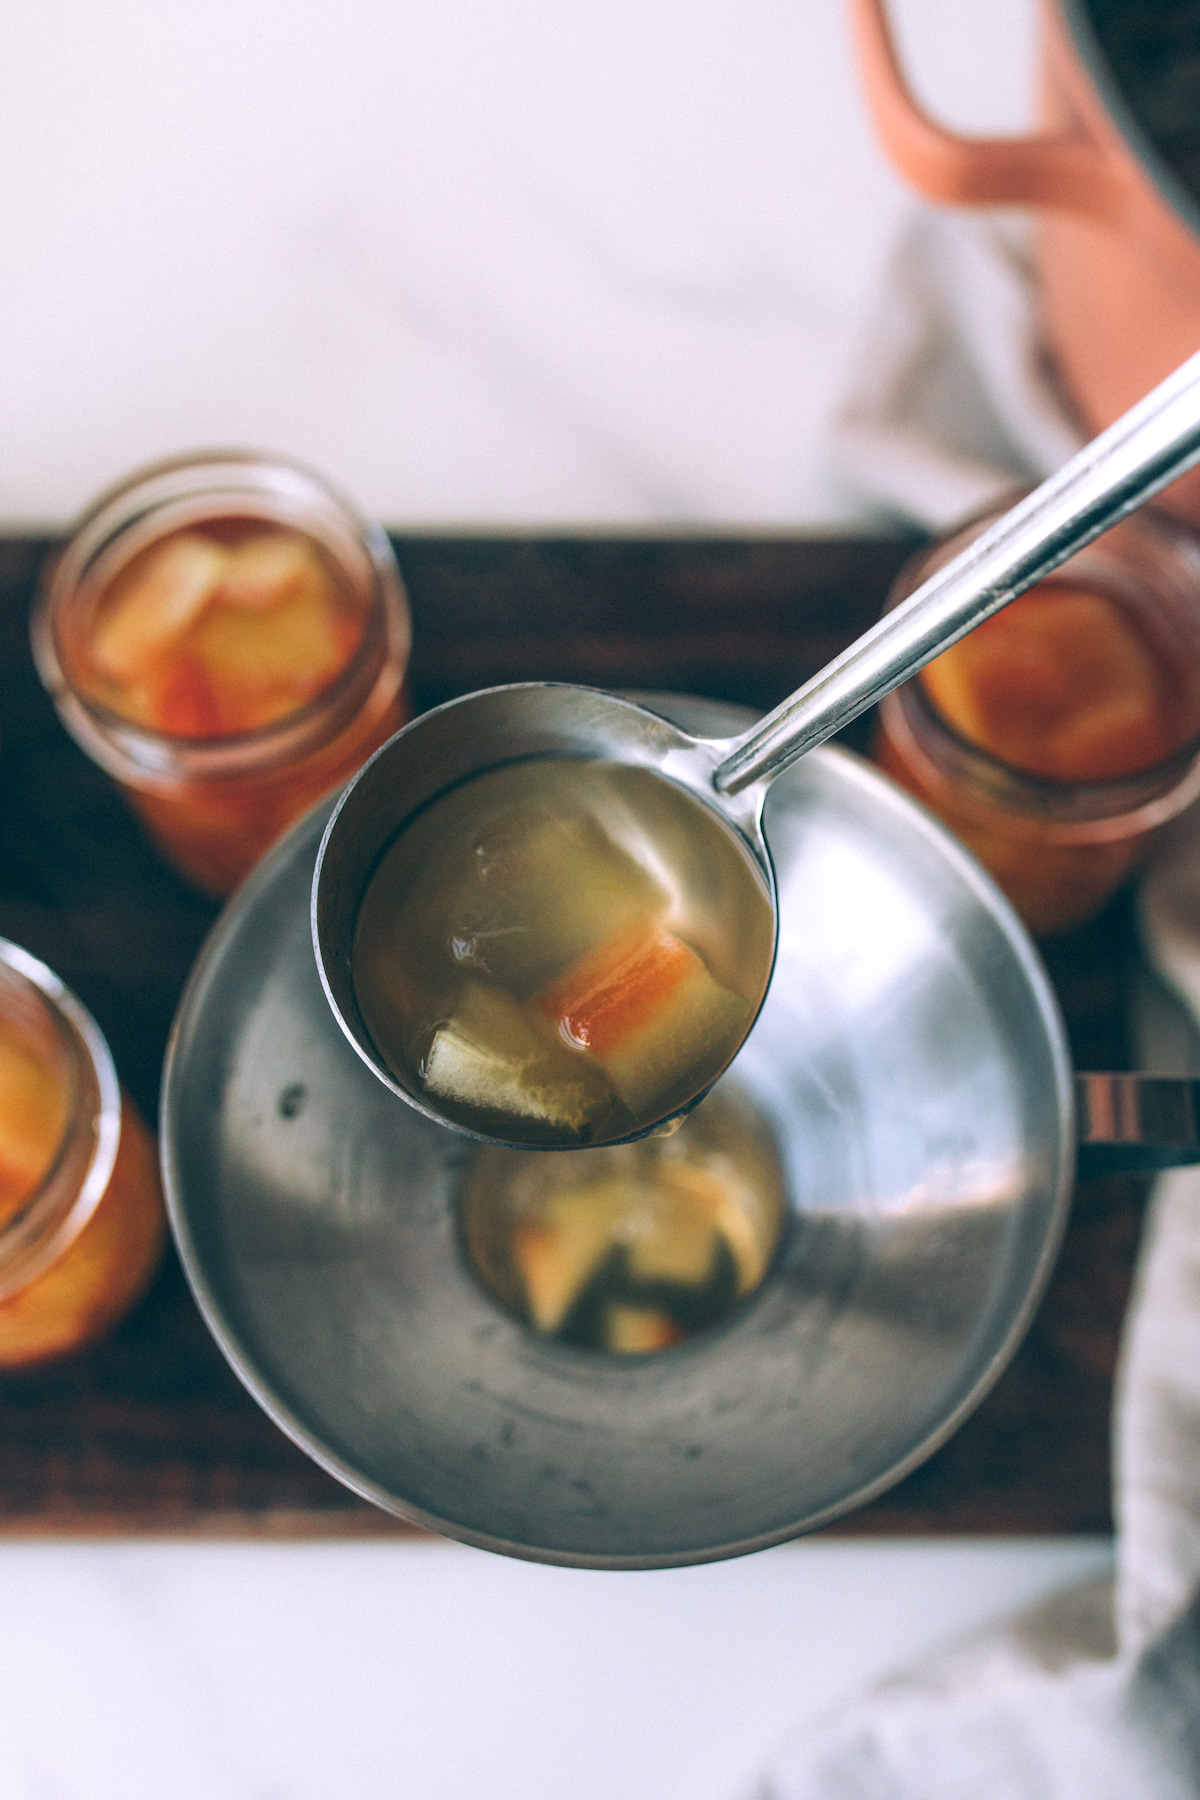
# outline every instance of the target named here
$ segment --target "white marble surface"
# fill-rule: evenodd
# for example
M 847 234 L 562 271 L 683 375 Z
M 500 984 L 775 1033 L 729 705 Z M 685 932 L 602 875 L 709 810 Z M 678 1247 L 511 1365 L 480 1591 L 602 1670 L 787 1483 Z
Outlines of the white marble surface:
M 1070 1581 L 1108 1572 L 1108 1546 L 1088 1541 L 853 1544 L 814 1540 L 705 1569 L 617 1575 L 545 1569 L 450 1545 L 5 1547 L 0 1560 L 0 1793 L 8 1800 L 549 1800 L 739 1800 L 764 1756 L 864 1679 L 891 1671 L 919 1650 L 996 1619 Z
M 205 443 L 246 441 L 307 456 L 393 525 L 827 526 L 862 515 L 823 463 L 822 430 L 854 352 L 863 305 L 908 202 L 869 139 L 837 0 L 505 0 L 417 6 L 408 0 L 208 0 L 43 0 L 6 18 L 0 95 L 0 526 L 65 520 L 96 490 L 139 460 Z M 464 1800 L 727 1798 L 782 1735 L 858 1684 L 928 1646 L 1108 1564 L 1105 1544 L 1044 1542 L 806 1543 L 708 1570 L 608 1576 L 531 1568 L 451 1546 L 0 1545 L 0 1800 Z M 1030 59 L 1025 1 L 904 0 L 902 29 L 923 87 L 960 126 L 1004 129 L 1026 114 Z
M 7 18 L 0 83 L 0 522 L 61 521 L 127 467 L 184 447 L 239 440 L 308 457 L 389 523 L 820 523 L 855 511 L 822 464 L 822 429 L 854 349 L 861 307 L 907 200 L 873 144 L 856 87 L 841 0 L 452 0 L 436 7 L 405 0 L 105 0 L 44 0 Z M 1028 0 L 903 0 L 898 10 L 921 82 L 952 120 L 986 130 L 1021 120 L 1029 83 Z

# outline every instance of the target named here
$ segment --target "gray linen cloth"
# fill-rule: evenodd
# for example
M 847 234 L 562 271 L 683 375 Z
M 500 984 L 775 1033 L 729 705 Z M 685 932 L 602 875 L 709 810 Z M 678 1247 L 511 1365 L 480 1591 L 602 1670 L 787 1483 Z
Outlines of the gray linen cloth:
M 1123 1346 L 1114 1421 L 1118 1534 L 1116 1579 L 1076 1589 L 917 1666 L 850 1703 L 776 1755 L 742 1800 L 1174 1800 L 1200 1794 L 1200 1171 L 1184 1170 L 1160 1178 L 1152 1200 Z M 834 450 L 843 472 L 879 507 L 935 527 L 1060 464 L 1078 444 L 1078 433 L 1046 377 L 1038 346 L 1019 221 L 923 213 L 900 242 L 861 359 L 862 373 L 837 422 Z M 1146 952 L 1158 971 L 1200 1022 L 1200 818 L 1184 820 L 1144 884 L 1142 912 Z
M 858 348 L 855 378 L 835 417 L 829 449 L 833 466 L 860 500 L 936 530 L 975 510 L 1013 486 L 1036 483 L 1067 460 L 1083 437 L 1057 393 L 1040 345 L 1031 294 L 1025 218 L 1006 213 L 989 215 L 919 211 L 897 243 Z

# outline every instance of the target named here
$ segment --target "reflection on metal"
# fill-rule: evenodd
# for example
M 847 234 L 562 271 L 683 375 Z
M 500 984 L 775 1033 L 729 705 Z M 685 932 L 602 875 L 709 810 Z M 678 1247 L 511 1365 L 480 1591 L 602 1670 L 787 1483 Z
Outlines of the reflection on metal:
M 1200 1161 L 1200 1081 L 1132 1074 L 1083 1073 L 1075 1077 L 1077 1131 L 1079 1142 L 1079 1173 L 1083 1177 L 1121 1172 L 1146 1172 Z
M 553 1562 L 624 1568 L 696 1562 L 780 1541 L 871 1498 L 931 1452 L 974 1406 L 1016 1345 L 1056 1253 L 1074 1164 L 1070 1073 L 1059 1016 L 1038 957 L 1005 901 L 945 832 L 874 772 L 839 752 L 819 751 L 778 780 L 764 820 L 779 878 L 787 949 L 759 1020 L 728 1078 L 767 1119 L 777 1148 L 788 1213 L 779 1249 L 762 1284 L 719 1323 L 656 1355 L 601 1356 L 538 1334 L 499 1308 L 467 1266 L 453 1209 L 476 1145 L 402 1104 L 365 1066 L 332 1018 L 312 957 L 307 898 L 325 811 L 319 810 L 273 853 L 228 909 L 195 973 L 179 1017 L 164 1089 L 163 1142 L 173 1223 L 191 1283 L 224 1352 L 270 1414 L 319 1461 L 369 1499 L 470 1543 Z M 664 700 L 683 729 L 733 735 L 746 721 L 736 709 Z M 868 941 L 871 1004 L 845 1012 L 841 977 Z M 821 871 L 856 870 L 854 903 L 839 906 Z
M 466 1169 L 457 1201 L 463 1248 L 483 1287 L 507 1313 L 546 1336 L 603 1354 L 658 1354 L 730 1316 L 761 1284 L 777 1251 L 786 1210 L 782 1171 L 772 1129 L 732 1074 L 667 1136 L 660 1131 L 638 1141 L 561 1156 L 481 1144 Z

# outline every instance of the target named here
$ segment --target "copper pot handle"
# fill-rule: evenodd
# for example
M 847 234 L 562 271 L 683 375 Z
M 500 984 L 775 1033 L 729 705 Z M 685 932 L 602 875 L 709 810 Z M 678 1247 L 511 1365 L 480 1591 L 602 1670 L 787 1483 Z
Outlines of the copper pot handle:
M 1122 210 L 1122 188 L 1101 147 L 1083 133 L 976 139 L 951 132 L 930 118 L 914 97 L 901 67 L 884 0 L 850 0 L 851 18 L 860 71 L 876 131 L 894 164 L 920 192 L 935 200 L 976 205 L 1016 205 L 1050 208 L 1112 221 Z
M 1079 1175 L 1084 1178 L 1115 1173 L 1143 1173 L 1200 1162 L 1200 1081 L 1138 1074 L 1082 1073 L 1075 1075 L 1075 1101 Z

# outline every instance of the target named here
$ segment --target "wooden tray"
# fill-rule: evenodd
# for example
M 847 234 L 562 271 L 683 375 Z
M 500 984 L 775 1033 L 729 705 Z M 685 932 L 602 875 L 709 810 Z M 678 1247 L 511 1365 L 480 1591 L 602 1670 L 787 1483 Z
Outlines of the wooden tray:
M 476 687 L 529 677 L 687 691 L 762 707 L 773 705 L 875 617 L 891 577 L 913 545 L 899 540 L 492 538 L 419 536 L 395 541 L 414 612 L 413 703 L 420 709 Z M 211 1342 L 172 1256 L 145 1302 L 104 1346 L 35 1372 L 0 1377 L 0 1534 L 396 1534 L 411 1529 L 360 1501 L 293 1448 L 246 1394 Z M 97 1015 L 127 1086 L 148 1117 L 154 1118 L 162 1056 L 177 997 L 216 909 L 181 887 L 154 857 L 111 785 L 67 739 L 37 681 L 28 653 L 27 612 L 47 541 L 0 540 L 0 932 L 49 962 Z M 1101 1532 L 1109 1529 L 1109 1411 L 1117 1340 L 1137 1244 L 1144 1184 L 1126 1178 L 1081 1187 L 1058 1269 L 1026 1343 L 994 1391 L 948 1446 L 887 1495 L 832 1529 L 857 1533 Z M 1127 1067 L 1124 997 L 1135 950 L 1128 905 L 1119 899 L 1097 923 L 1047 949 L 1079 1068 Z

